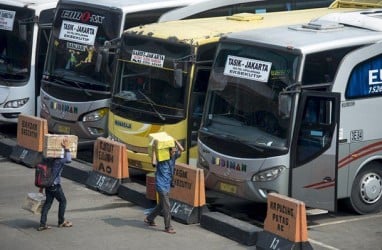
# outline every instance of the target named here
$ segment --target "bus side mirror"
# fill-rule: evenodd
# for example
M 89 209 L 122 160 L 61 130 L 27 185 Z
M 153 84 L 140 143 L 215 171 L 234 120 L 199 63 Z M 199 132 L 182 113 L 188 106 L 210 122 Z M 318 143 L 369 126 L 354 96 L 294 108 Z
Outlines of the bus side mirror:
M 292 100 L 290 95 L 288 94 L 280 94 L 278 100 L 279 105 L 278 107 L 279 115 L 283 118 L 289 118 L 290 116 L 291 108 L 291 104 Z
M 183 74 L 181 69 L 175 69 L 174 72 L 174 84 L 176 88 L 181 88 L 183 85 Z

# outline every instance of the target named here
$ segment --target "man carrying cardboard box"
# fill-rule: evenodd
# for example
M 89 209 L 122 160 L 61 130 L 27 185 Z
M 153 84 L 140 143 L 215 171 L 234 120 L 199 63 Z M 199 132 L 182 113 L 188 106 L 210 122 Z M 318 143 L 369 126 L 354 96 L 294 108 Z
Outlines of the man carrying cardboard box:
M 169 159 L 163 160 L 158 160 L 157 154 L 158 150 L 157 149 L 159 144 L 158 139 L 154 139 L 152 143 L 152 163 L 156 166 L 155 181 L 155 187 L 159 197 L 159 201 L 155 208 L 151 212 L 143 221 L 150 226 L 156 226 L 155 219 L 161 212 L 163 213 L 165 228 L 165 232 L 172 234 L 176 233 L 171 224 L 170 202 L 169 197 L 170 190 L 173 176 L 174 172 L 175 164 L 176 159 L 179 158 L 184 149 L 178 141 L 174 140 L 174 146 L 168 148 L 169 155 Z
M 72 227 L 72 222 L 65 220 L 65 215 L 66 205 L 67 201 L 65 195 L 61 186 L 61 175 L 63 168 L 65 164 L 71 162 L 71 154 L 69 148 L 69 142 L 67 138 L 64 138 L 61 145 L 64 150 L 64 158 L 48 158 L 48 164 L 51 164 L 52 170 L 52 174 L 55 178 L 52 186 L 45 188 L 46 200 L 42 208 L 40 221 L 40 225 L 36 230 L 41 231 L 52 228 L 47 225 L 47 217 L 49 209 L 50 209 L 54 199 L 55 199 L 59 202 L 58 221 L 58 227 Z

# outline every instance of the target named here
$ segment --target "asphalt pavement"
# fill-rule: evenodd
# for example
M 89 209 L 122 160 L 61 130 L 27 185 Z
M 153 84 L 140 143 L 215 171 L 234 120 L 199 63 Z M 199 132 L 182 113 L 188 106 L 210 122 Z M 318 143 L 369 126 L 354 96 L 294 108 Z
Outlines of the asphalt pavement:
M 19 250 L 24 249 L 35 250 L 59 250 L 74 249 L 78 250 L 117 249 L 194 249 L 254 249 L 254 247 L 244 246 L 236 242 L 202 228 L 199 224 L 186 225 L 173 221 L 173 225 L 176 231 L 174 235 L 163 232 L 163 217 L 157 217 L 157 227 L 149 227 L 143 223 L 145 209 L 120 198 L 116 196 L 105 195 L 87 188 L 82 184 L 63 178 L 63 188 L 68 201 L 66 213 L 66 218 L 74 223 L 72 228 L 57 228 L 57 222 L 58 202 L 54 202 L 48 216 L 48 224 L 53 228 L 40 232 L 36 230 L 39 224 L 39 216 L 22 209 L 22 205 L 28 192 L 35 192 L 39 190 L 34 186 L 34 169 L 12 162 L 5 158 L 0 158 L 0 250 Z

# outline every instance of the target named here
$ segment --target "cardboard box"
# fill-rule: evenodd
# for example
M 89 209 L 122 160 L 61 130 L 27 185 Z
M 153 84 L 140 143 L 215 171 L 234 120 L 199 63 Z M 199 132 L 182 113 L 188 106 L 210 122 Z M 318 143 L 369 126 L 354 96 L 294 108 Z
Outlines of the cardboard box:
M 61 158 L 65 157 L 64 156 L 64 150 L 61 144 L 64 138 L 67 138 L 69 142 L 69 149 L 71 153 L 72 158 L 76 158 L 77 156 L 78 137 L 75 135 L 67 135 L 51 134 L 47 134 L 44 136 L 44 140 L 43 153 L 44 157 Z
M 41 214 L 41 211 L 46 199 L 45 195 L 42 193 L 28 193 L 26 197 L 22 206 L 22 208 L 34 214 Z
M 170 159 L 170 157 L 169 148 L 174 147 L 175 143 L 174 138 L 169 135 L 165 132 L 159 132 L 157 133 L 153 133 L 149 134 L 149 138 L 148 153 L 151 158 L 154 151 L 155 151 L 157 159 L 157 161 L 162 161 Z M 156 148 L 152 148 L 155 146 L 153 146 L 155 139 L 157 142 Z

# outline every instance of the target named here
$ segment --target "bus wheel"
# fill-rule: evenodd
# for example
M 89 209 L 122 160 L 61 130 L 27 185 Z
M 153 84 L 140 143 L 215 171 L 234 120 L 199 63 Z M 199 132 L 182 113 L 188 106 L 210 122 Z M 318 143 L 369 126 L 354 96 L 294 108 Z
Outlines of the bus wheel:
M 359 172 L 354 181 L 352 187 L 350 200 L 350 204 L 354 211 L 360 214 L 365 214 L 379 212 L 382 208 L 382 166 L 377 163 L 372 163 Z

